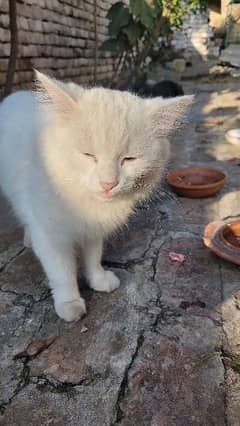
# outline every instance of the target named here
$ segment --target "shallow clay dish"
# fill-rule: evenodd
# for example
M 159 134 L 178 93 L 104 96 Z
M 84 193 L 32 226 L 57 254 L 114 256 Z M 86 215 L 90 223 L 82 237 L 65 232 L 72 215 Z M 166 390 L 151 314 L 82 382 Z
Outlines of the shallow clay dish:
M 226 175 L 220 170 L 214 168 L 197 166 L 195 167 L 188 167 L 176 169 L 169 173 L 167 177 L 167 181 L 170 187 L 178 194 L 185 197 L 193 198 L 197 198 L 208 197 L 214 194 L 222 188 L 226 180 Z
M 219 220 L 210 223 L 205 227 L 203 240 L 206 247 L 219 256 L 240 266 L 240 220 L 235 221 L 227 223 Z
M 240 254 L 240 220 L 228 223 L 219 230 L 219 235 L 222 242 L 229 247 L 239 251 L 239 256 Z

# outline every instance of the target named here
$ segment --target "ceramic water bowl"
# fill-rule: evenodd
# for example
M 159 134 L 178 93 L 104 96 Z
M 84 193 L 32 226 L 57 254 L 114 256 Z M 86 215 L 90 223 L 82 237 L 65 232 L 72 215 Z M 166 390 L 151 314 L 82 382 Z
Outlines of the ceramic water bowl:
M 210 223 L 205 227 L 203 240 L 206 247 L 219 256 L 240 266 L 240 220 L 225 223 L 224 221 L 215 221 Z
M 213 168 L 207 167 L 195 166 L 193 167 L 188 167 L 176 169 L 169 173 L 167 177 L 167 181 L 169 185 L 178 195 L 190 198 L 197 198 L 208 197 L 215 194 L 217 192 L 222 188 L 226 180 L 226 175 L 220 170 Z

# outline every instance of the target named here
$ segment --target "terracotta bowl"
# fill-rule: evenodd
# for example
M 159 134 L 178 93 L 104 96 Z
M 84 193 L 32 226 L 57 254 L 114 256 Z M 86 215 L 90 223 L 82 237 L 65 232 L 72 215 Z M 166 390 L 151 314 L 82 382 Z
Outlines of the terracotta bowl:
M 240 220 L 231 222 L 217 221 L 209 223 L 205 228 L 204 232 L 204 236 L 203 240 L 206 247 L 219 256 L 240 266 Z
M 220 170 L 214 168 L 197 166 L 195 167 L 189 167 L 176 169 L 169 173 L 167 177 L 167 181 L 169 185 L 178 195 L 191 198 L 197 198 L 208 197 L 214 194 L 222 188 L 226 180 L 226 175 Z
M 232 248 L 239 251 L 239 256 L 240 254 L 240 221 L 235 221 L 230 223 L 229 223 L 222 227 L 219 231 L 219 235 L 223 243 Z

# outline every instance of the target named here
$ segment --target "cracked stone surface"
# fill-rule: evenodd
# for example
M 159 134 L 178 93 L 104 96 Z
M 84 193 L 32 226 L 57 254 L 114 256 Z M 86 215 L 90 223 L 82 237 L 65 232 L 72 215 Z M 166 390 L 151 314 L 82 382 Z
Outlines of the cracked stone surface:
M 203 199 L 177 198 L 164 183 L 155 201 L 139 208 L 137 213 L 117 236 L 107 243 L 103 260 L 106 267 L 113 269 L 121 279 L 121 287 L 113 294 L 99 294 L 88 289 L 79 271 L 79 284 L 87 304 L 88 315 L 78 323 L 65 323 L 55 315 L 43 270 L 30 249 L 24 249 L 22 242 L 22 231 L 13 218 L 4 199 L 0 199 L 0 426 L 38 426 L 42 425 L 73 426 L 210 426 L 240 426 L 240 296 L 239 267 L 223 260 L 210 253 L 202 244 L 203 227 L 211 220 L 240 217 L 240 198 L 239 183 L 240 148 L 227 143 L 224 137 L 226 130 L 240 126 L 239 103 L 240 91 L 236 91 L 237 79 L 233 83 L 215 84 L 200 84 L 186 83 L 187 93 L 197 92 L 191 125 L 173 140 L 170 168 L 195 164 L 205 164 L 219 167 L 227 173 L 228 180 L 221 192 L 214 197 Z M 169 252 L 178 252 L 187 256 L 184 263 L 170 261 Z M 40 346 L 36 352 L 27 351 L 30 344 Z M 44 341 L 51 342 L 44 347 Z

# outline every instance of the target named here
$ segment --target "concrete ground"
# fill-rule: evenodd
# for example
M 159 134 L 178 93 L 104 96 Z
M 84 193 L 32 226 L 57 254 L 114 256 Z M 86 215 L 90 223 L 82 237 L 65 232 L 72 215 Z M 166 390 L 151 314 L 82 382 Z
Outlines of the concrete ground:
M 105 264 L 116 271 L 122 281 L 121 287 L 112 294 L 99 294 L 88 289 L 80 275 L 79 283 L 87 303 L 88 314 L 81 322 L 67 324 L 58 319 L 54 311 L 44 275 L 31 250 L 23 248 L 21 230 L 14 223 L 4 202 L 1 198 L 0 212 L 0 426 L 38 426 L 42 425 L 73 426 L 136 426 L 240 426 L 240 290 L 239 268 L 213 255 L 202 244 L 203 227 L 214 219 L 240 217 L 240 192 L 239 188 L 240 164 L 240 149 L 224 141 L 225 130 L 240 125 L 238 110 L 240 100 L 239 81 L 198 85 L 197 81 L 186 85 L 187 92 L 198 92 L 191 123 L 185 132 L 175 138 L 172 147 L 172 162 L 169 168 L 192 164 L 205 164 L 219 167 L 227 172 L 228 178 L 226 185 L 217 196 L 196 200 L 161 193 L 151 205 L 143 206 L 119 236 L 108 243 L 104 259 Z M 184 263 L 172 262 L 168 256 L 171 251 L 187 255 Z

